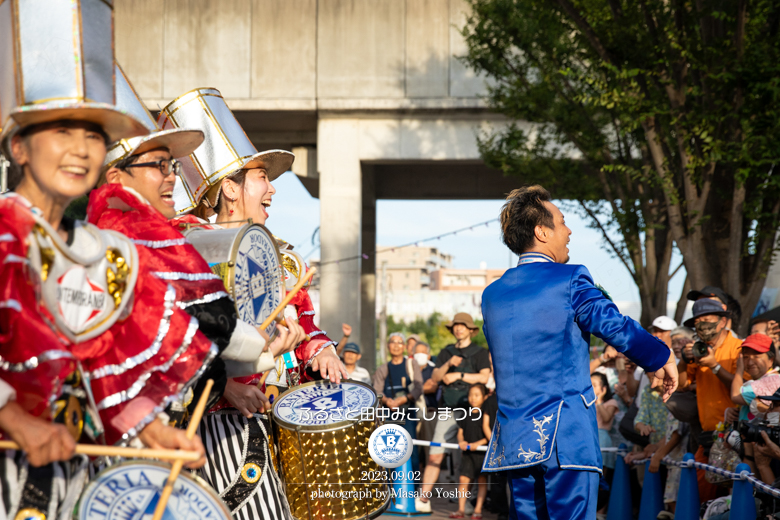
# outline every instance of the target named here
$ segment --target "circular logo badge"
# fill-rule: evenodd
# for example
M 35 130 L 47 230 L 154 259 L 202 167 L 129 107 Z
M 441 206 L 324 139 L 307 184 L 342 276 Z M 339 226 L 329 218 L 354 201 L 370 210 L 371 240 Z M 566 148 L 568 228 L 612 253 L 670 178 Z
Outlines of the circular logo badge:
M 78 515 L 78 520 L 124 520 L 138 518 L 151 518 L 170 472 L 170 466 L 154 463 L 125 462 L 111 467 L 98 474 L 89 484 L 81 496 Z M 182 472 L 176 481 L 163 518 L 169 520 L 190 520 L 194 518 L 210 518 L 216 520 L 226 520 L 232 518 L 225 505 L 214 491 L 201 481 Z
M 379 465 L 386 468 L 396 468 L 402 465 L 411 457 L 413 446 L 411 435 L 402 426 L 394 424 L 386 424 L 376 429 L 372 434 L 369 440 L 369 453 L 372 459 Z
M 309 386 L 305 386 L 287 393 L 274 404 L 274 415 L 279 419 L 295 425 L 310 426 L 335 424 L 342 421 L 360 419 L 363 410 L 372 409 L 375 403 L 376 396 L 371 389 L 361 385 L 348 382 L 337 384 L 323 382 Z
M 239 318 L 255 326 L 260 325 L 264 320 L 273 311 L 283 298 L 283 291 L 279 260 L 273 238 L 256 225 L 249 228 L 240 240 L 236 257 L 234 293 Z M 273 334 L 275 325 L 273 322 L 266 331 L 269 335 Z

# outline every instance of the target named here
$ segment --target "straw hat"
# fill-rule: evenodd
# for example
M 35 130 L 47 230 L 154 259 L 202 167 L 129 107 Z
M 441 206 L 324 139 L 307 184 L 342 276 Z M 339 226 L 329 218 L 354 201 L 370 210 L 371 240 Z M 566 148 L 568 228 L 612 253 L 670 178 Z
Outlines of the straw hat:
M 0 2 L 0 34 L 7 35 L 10 45 L 2 47 L 0 58 L 0 139 L 4 142 L 17 132 L 28 126 L 62 120 L 76 120 L 98 124 L 108 136 L 110 141 L 148 134 L 148 129 L 132 115 L 115 106 L 113 26 L 112 3 L 101 0 L 82 0 L 76 3 L 54 0 Z
M 223 180 L 239 170 L 264 166 L 271 182 L 291 168 L 294 158 L 293 153 L 283 150 L 257 151 L 238 122 L 219 91 L 212 88 L 200 88 L 185 93 L 163 108 L 158 119 L 159 126 L 164 130 L 183 127 L 201 129 L 206 137 L 204 143 L 191 154 L 188 159 L 182 159 L 181 188 L 174 191 L 177 213 L 184 213 L 202 204 L 209 210 L 217 204 Z

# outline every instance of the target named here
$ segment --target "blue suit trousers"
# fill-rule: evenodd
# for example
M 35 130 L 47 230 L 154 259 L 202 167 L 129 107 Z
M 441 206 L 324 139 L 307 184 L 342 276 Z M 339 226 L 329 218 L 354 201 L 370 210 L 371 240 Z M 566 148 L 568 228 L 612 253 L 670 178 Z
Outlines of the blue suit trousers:
M 590 520 L 596 519 L 599 473 L 594 471 L 560 469 L 554 456 L 543 463 L 526 468 L 507 471 L 511 497 L 510 518 L 516 520 Z

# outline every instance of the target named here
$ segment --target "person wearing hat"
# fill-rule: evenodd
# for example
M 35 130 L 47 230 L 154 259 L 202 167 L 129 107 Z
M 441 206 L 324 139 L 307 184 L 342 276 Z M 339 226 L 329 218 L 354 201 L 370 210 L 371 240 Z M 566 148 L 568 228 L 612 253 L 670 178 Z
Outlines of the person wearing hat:
M 91 193 L 87 212 L 89 221 L 101 228 L 120 232 L 134 240 L 142 261 L 155 276 L 162 279 L 176 290 L 176 304 L 198 320 L 199 330 L 219 347 L 221 357 L 211 365 L 195 390 L 196 394 L 208 378 L 215 380 L 209 405 L 215 404 L 225 391 L 228 376 L 247 375 L 274 367 L 274 356 L 292 348 L 304 335 L 296 323 L 289 329 L 280 327 L 280 334 L 272 344 L 267 345 L 265 333 L 235 317 L 234 305 L 219 277 L 213 274 L 208 264 L 191 244 L 168 221 L 176 216 L 172 195 L 175 178 L 181 173 L 181 164 L 176 159 L 189 155 L 203 143 L 204 135 L 201 130 L 176 128 L 161 131 L 117 63 L 117 105 L 144 122 L 152 133 L 146 136 L 122 139 L 112 144 L 107 154 L 99 182 L 100 187 Z M 234 398 L 243 405 L 246 398 L 243 394 Z
M 439 408 L 468 408 L 468 393 L 471 385 L 479 383 L 486 384 L 490 376 L 491 366 L 488 350 L 478 345 L 474 345 L 470 341 L 480 332 L 469 313 L 457 313 L 445 326 L 455 336 L 456 342 L 448 345 L 438 354 L 431 379 L 440 384 L 441 390 Z M 444 457 L 445 450 L 437 446 L 430 446 L 428 460 L 424 471 L 421 495 L 431 492 L 440 475 L 440 466 Z M 432 443 L 457 443 L 458 426 L 453 413 L 446 419 L 440 414 L 434 430 Z M 415 499 L 417 512 L 431 512 L 430 502 L 423 495 Z
M 733 297 L 718 287 L 712 286 L 706 286 L 699 290 L 690 290 L 686 296 L 689 301 L 694 301 L 707 298 L 716 300 L 726 306 L 725 309 L 730 312 L 727 323 L 727 328 L 733 331 L 733 321 L 739 322 L 741 315 L 741 307 L 738 301 Z
M 735 337 L 727 327 L 728 319 L 731 314 L 720 301 L 709 298 L 702 298 L 694 302 L 692 317 L 684 322 L 684 326 L 694 328 L 699 341 L 688 345 L 683 349 L 679 364 L 680 380 L 680 389 L 685 389 L 695 382 L 699 421 L 703 431 L 700 435 L 700 445 L 695 455 L 697 461 L 707 462 L 712 440 L 712 433 L 723 419 L 727 408 L 731 406 L 731 389 L 741 349 L 742 341 Z M 717 487 L 707 482 L 703 471 L 697 472 L 702 500 L 716 499 Z M 697 347 L 696 356 L 693 348 Z
M 183 160 L 182 183 L 188 196 L 188 202 L 181 204 L 183 208 L 193 207 L 192 214 L 206 218 L 215 215 L 216 225 L 223 228 L 241 227 L 250 219 L 254 223 L 264 225 L 268 218 L 273 196 L 277 192 L 271 182 L 290 169 L 295 156 L 286 150 L 270 150 L 258 152 L 248 138 L 218 90 L 200 88 L 186 93 L 170 103 L 161 111 L 158 121 L 161 128 L 182 128 L 185 121 L 198 121 L 206 135 L 205 143 L 193 153 L 188 160 Z M 306 369 L 310 368 L 335 384 L 346 375 L 346 369 L 336 353 L 335 342 L 314 324 L 314 308 L 305 286 L 290 303 L 310 341 L 305 339 L 295 350 L 295 369 L 284 369 L 280 375 L 275 368 L 265 380 L 265 385 L 288 386 L 288 377 L 305 383 L 309 378 Z M 203 117 L 205 107 L 220 117 Z M 258 375 L 243 382 L 250 385 L 257 385 Z M 278 239 L 280 249 L 291 248 L 286 242 Z
M 620 314 L 616 306 L 596 284 L 585 266 L 569 264 L 568 244 L 571 233 L 560 210 L 552 202 L 548 191 L 538 185 L 512 190 L 500 214 L 503 241 L 519 258 L 518 265 L 486 288 L 482 296 L 483 331 L 489 346 L 495 372 L 498 413 L 483 469 L 487 472 L 506 472 L 516 517 L 520 519 L 579 519 L 596 517 L 599 479 L 602 468 L 596 413 L 596 398 L 589 372 L 590 334 L 595 335 L 660 380 L 664 402 L 677 387 L 677 370 L 673 354 L 667 345 L 651 335 L 637 322 Z
M 770 395 L 780 389 L 780 375 L 775 365 L 776 353 L 771 338 L 762 334 L 749 335 L 742 343 L 741 349 L 731 387 L 731 399 L 734 404 L 740 405 L 740 411 L 739 420 L 752 420 L 756 418 L 762 418 L 769 410 L 771 403 L 763 401 L 755 396 Z M 751 377 L 751 381 L 744 381 L 743 376 L 745 372 Z
M 370 374 L 366 369 L 357 364 L 361 358 L 361 353 L 359 345 L 350 341 L 344 347 L 342 351 L 342 357 L 347 373 L 347 378 L 351 380 L 360 382 L 371 385 L 372 381 Z
M 88 475 L 88 458 L 74 454 L 75 443 L 82 440 L 111 444 L 139 443 L 151 447 L 204 451 L 201 441 L 167 425 L 160 412 L 171 399 L 181 399 L 216 353 L 211 341 L 187 335 L 189 318 L 177 309 L 164 309 L 165 284 L 148 278 L 133 243 L 127 237 L 67 218 L 64 212 L 70 202 L 86 194 L 97 181 L 109 142 L 148 134 L 142 123 L 114 105 L 112 4 L 89 0 L 75 4 L 51 1 L 13 3 L 0 11 L 0 33 L 14 35 L 12 58 L 0 71 L 5 86 L 0 92 L 0 145 L 11 161 L 10 192 L 0 198 L 0 359 L 0 427 L 4 436 L 19 443 L 21 450 L 5 450 L 0 476 L 3 493 L 0 517 L 69 519 Z M 149 335 L 128 330 L 139 316 L 154 327 Z M 165 323 L 165 338 L 154 338 Z M 204 458 L 187 465 L 194 468 L 204 464 Z M 64 70 L 53 63 L 72 64 Z M 84 52 L 85 40 L 90 42 L 89 52 Z
M 288 309 L 299 321 L 287 317 L 287 323 L 304 331 L 284 362 L 263 374 L 259 369 L 250 375 L 230 378 L 226 384 L 226 399 L 210 410 L 201 423 L 199 431 L 206 441 L 207 463 L 200 475 L 220 493 L 236 519 L 245 520 L 261 517 L 266 510 L 275 518 L 289 518 L 292 514 L 273 466 L 257 480 L 250 482 L 241 476 L 244 463 L 250 461 L 246 457 L 227 465 L 223 462 L 234 453 L 248 453 L 247 449 L 268 452 L 270 424 L 267 414 L 270 408 L 266 394 L 278 393 L 285 387 L 308 381 L 312 373 L 337 384 L 348 373 L 335 351 L 335 343 L 314 324 L 314 308 L 305 286 L 295 295 Z M 162 109 L 157 122 L 162 130 L 189 128 L 192 123 L 206 135 L 203 144 L 182 161 L 179 189 L 173 188 L 174 206 L 180 216 L 171 221 L 172 225 L 203 224 L 202 218 L 215 217 L 215 228 L 241 227 L 248 222 L 265 225 L 275 190 L 271 182 L 290 169 L 295 155 L 285 150 L 258 151 L 248 138 L 218 90 L 200 87 L 181 95 Z M 278 240 L 281 249 L 290 246 Z M 231 413 L 235 407 L 241 414 Z

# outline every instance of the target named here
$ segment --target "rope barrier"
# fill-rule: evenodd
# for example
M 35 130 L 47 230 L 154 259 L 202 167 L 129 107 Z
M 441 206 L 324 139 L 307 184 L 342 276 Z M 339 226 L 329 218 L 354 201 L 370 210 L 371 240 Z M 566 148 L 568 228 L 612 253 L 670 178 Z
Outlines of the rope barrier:
M 413 439 L 413 445 L 420 446 L 425 446 L 442 447 L 446 449 L 456 449 L 460 450 L 460 446 L 455 443 L 440 443 L 428 441 Z M 483 446 L 478 446 L 475 451 L 487 451 L 487 446 L 485 445 Z M 464 451 L 471 451 L 470 448 Z

